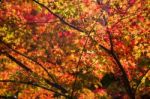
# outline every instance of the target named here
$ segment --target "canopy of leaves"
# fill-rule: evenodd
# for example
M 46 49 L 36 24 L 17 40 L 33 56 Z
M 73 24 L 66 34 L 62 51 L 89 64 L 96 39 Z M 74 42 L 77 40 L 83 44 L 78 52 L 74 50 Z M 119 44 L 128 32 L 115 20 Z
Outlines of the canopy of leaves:
M 149 13 L 150 7 L 150 0 L 17 0 L 2 0 L 0 3 L 0 97 L 5 98 L 15 98 L 15 97 L 28 99 L 29 97 L 43 99 L 59 98 L 84 99 L 102 99 L 120 98 L 127 99 L 133 96 L 138 98 L 148 96 L 150 92 L 150 48 L 149 44 L 150 24 L 150 17 Z M 131 92 L 127 92 L 131 90 Z

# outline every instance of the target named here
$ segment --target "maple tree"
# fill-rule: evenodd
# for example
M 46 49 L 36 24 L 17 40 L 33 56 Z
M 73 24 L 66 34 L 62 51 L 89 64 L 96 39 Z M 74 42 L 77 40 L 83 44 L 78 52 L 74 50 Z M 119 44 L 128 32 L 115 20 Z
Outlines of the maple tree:
M 0 97 L 3 98 L 26 99 L 31 98 L 49 99 L 54 98 L 85 99 L 87 98 L 92 99 L 107 98 L 105 99 L 118 98 L 125 99 L 146 98 L 150 92 L 150 79 L 149 75 L 150 61 L 149 33 L 150 33 L 149 24 L 150 26 L 149 17 L 149 9 L 150 2 L 147 0 L 83 0 L 22 0 L 18 1 L 10 0 L 2 0 L 0 3 Z

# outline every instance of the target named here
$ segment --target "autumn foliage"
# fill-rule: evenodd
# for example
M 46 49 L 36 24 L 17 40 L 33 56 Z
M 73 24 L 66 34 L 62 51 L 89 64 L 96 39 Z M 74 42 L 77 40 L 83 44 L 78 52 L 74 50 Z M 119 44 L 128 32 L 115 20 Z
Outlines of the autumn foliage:
M 150 13 L 149 15 L 150 7 L 150 0 L 1 0 L 0 5 L 0 98 L 9 99 L 56 99 L 54 98 L 63 99 L 146 99 L 150 98 L 150 45 L 149 47 L 150 41 Z

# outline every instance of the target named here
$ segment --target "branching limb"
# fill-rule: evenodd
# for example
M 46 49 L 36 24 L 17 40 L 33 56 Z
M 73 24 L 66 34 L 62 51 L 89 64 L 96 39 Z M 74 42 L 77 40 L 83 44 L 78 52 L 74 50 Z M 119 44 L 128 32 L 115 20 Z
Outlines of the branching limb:
M 38 4 L 42 7 L 46 9 L 57 18 L 61 21 L 59 22 L 61 22 L 66 25 L 80 32 L 87 33 L 89 33 L 89 31 L 84 30 L 79 28 L 79 27 L 74 26 L 74 25 L 69 23 L 66 21 L 60 16 L 55 13 L 46 6 L 45 5 L 41 3 L 36 0 L 33 0 L 34 2 Z M 92 41 L 96 43 L 100 46 L 99 47 L 106 51 L 106 52 L 110 52 L 109 51 L 107 48 L 100 44 L 98 44 L 99 43 L 90 36 L 89 37 L 91 40 Z
M 25 65 L 21 63 L 20 61 L 19 61 L 11 55 L 6 52 L 2 54 L 4 54 L 19 66 L 23 69 L 32 74 L 34 74 L 38 76 L 38 74 L 34 72 L 32 70 Z M 51 85 L 53 87 L 62 91 L 63 93 L 66 93 L 67 91 L 66 89 L 61 86 L 59 84 L 56 83 L 54 83 L 43 77 L 42 78 L 47 84 Z M 41 77 L 40 77 L 41 78 Z
M 4 42 L 5 41 L 0 40 L 0 43 L 4 44 L 9 50 L 11 50 L 16 53 L 30 60 L 40 66 L 48 75 L 56 84 L 56 81 L 54 77 L 53 78 L 52 74 L 50 74 L 46 68 L 41 64 L 28 56 L 23 54 L 18 51 L 14 49 Z M 56 64 L 52 63 L 50 63 L 54 65 Z
M 117 64 L 120 69 L 122 73 L 123 80 L 126 90 L 132 99 L 135 99 L 135 96 L 130 85 L 130 83 L 127 75 L 125 69 L 124 69 L 122 64 L 121 64 L 120 60 L 115 52 L 113 47 L 114 47 L 112 39 L 112 35 L 108 30 L 107 32 L 109 36 L 110 48 L 110 53 L 113 58 Z
M 104 45 L 98 44 L 99 43 L 90 36 L 89 37 L 92 41 L 97 43 L 101 49 L 102 48 L 104 50 L 113 57 L 115 61 L 119 67 L 123 75 L 124 79 L 124 83 L 126 87 L 126 89 L 131 97 L 132 98 L 134 99 L 134 94 L 132 92 L 130 84 L 126 73 L 122 65 L 115 52 L 114 51 L 113 46 L 112 37 L 113 36 L 109 35 L 110 42 L 110 46 L 111 46 L 110 50 L 103 46 Z M 42 7 L 46 9 L 57 18 L 63 23 L 68 26 L 80 32 L 88 33 L 88 31 L 85 31 L 67 22 L 60 16 L 55 13 L 46 6 L 43 4 L 35 0 L 33 0 L 34 2 L 38 4 Z
M 120 60 L 114 50 L 114 47 L 112 37 L 112 33 L 111 35 L 110 31 L 108 31 L 107 27 L 106 30 L 107 28 L 106 32 L 108 33 L 109 38 L 110 50 L 104 48 L 102 49 L 106 50 L 107 53 L 111 55 L 120 69 L 122 73 L 123 80 L 126 90 L 132 99 L 135 99 L 135 96 L 133 92 L 132 93 L 132 88 L 131 88 L 129 80 L 125 70 L 123 67 L 123 66 L 120 61 Z M 103 17 L 104 24 L 105 22 L 106 24 L 102 25 L 106 27 L 108 22 L 107 21 L 105 17 Z
M 33 82 L 26 82 L 22 81 L 10 80 L 0 80 L 0 82 L 7 83 L 17 83 L 27 85 L 38 87 L 52 92 L 56 93 L 65 97 L 69 97 L 67 95 L 63 94 L 52 89 L 50 89 L 46 87 L 42 86 L 37 83 Z M 1 97 L 5 97 L 7 96 L 3 96 Z

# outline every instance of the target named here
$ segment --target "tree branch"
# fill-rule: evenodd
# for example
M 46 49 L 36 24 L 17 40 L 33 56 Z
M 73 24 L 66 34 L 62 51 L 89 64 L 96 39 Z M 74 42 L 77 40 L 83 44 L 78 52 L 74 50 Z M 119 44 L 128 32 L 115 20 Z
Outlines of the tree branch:
M 140 81 L 137 85 L 135 89 L 135 95 L 136 93 L 142 82 L 142 81 L 146 75 L 147 75 L 150 70 L 150 69 L 148 69 L 143 76 Z
M 51 73 L 49 73 L 47 69 L 41 64 L 28 56 L 25 55 L 14 49 L 7 44 L 3 41 L 0 39 L 0 43 L 4 44 L 4 45 L 16 53 L 30 60 L 40 66 L 48 75 L 56 84 L 56 81 L 54 77 L 53 77 Z M 56 64 L 50 63 L 54 65 Z
M 111 52 L 112 56 L 120 69 L 122 73 L 123 80 L 127 93 L 130 95 L 131 99 L 135 99 L 135 96 L 133 92 L 132 91 L 132 87 L 131 89 L 130 83 L 128 79 L 127 75 L 120 61 L 114 52 Z
M 5 51 L 5 55 L 14 62 L 19 66 L 25 70 L 31 73 L 33 73 L 33 71 L 29 68 L 20 62 L 15 58 L 11 55 L 6 52 Z
M 118 65 L 120 69 L 123 74 L 124 79 L 124 83 L 126 87 L 126 89 L 132 99 L 134 99 L 135 98 L 133 92 L 132 94 L 132 89 L 131 89 L 129 81 L 126 73 L 121 63 L 120 62 L 120 61 L 116 55 L 113 51 L 113 44 L 111 40 L 112 40 L 111 35 L 109 35 L 110 40 L 111 50 L 107 49 L 107 48 L 100 44 L 98 44 L 98 42 L 95 40 L 90 36 L 89 37 L 91 40 L 95 42 L 99 45 L 99 47 L 106 51 L 108 54 L 112 55 L 112 56 Z M 80 29 L 77 27 L 67 22 L 61 17 L 53 12 L 46 6 L 43 4 L 42 4 L 35 0 L 33 0 L 33 1 L 46 9 L 52 14 L 56 17 L 63 23 L 68 26 L 74 29 L 79 31 L 80 32 L 85 32 L 87 31 L 83 31 L 82 29 Z
M 87 35 L 87 38 L 84 45 L 83 44 L 83 48 L 80 55 L 78 62 L 76 67 L 77 71 L 78 72 L 78 70 L 79 64 L 82 58 L 83 53 L 85 49 L 87 43 L 91 33 L 93 30 L 96 24 L 94 23 L 93 27 L 92 28 Z M 72 89 L 71 97 L 73 98 L 73 94 L 75 90 L 76 82 L 77 84 L 78 73 L 76 75 L 75 76 L 75 80 L 73 84 Z
M 38 4 L 42 7 L 46 9 L 57 18 L 63 23 L 68 26 L 80 32 L 89 33 L 89 31 L 83 30 L 71 24 L 66 21 L 61 17 L 49 9 L 48 7 L 41 3 L 35 0 L 33 0 L 34 2 Z M 90 35 L 89 37 L 92 41 L 97 43 L 99 46 L 101 48 L 107 52 L 110 52 L 107 48 L 100 44 L 98 44 L 96 40 L 94 40 Z
M 126 90 L 132 99 L 135 99 L 135 96 L 130 85 L 130 83 L 128 77 L 124 68 L 123 67 L 123 66 L 120 61 L 118 57 L 113 48 L 114 46 L 113 45 L 112 36 L 110 32 L 108 30 L 107 32 L 109 36 L 110 48 L 110 53 L 117 64 L 120 69 L 122 73 L 123 80 Z
M 29 68 L 23 64 L 11 55 L 6 52 L 4 53 L 2 54 L 4 54 L 13 61 L 19 66 L 23 69 L 27 71 L 28 72 L 33 73 L 31 74 L 36 74 L 38 77 L 38 74 L 34 72 Z M 58 89 L 62 91 L 64 93 L 68 92 L 67 91 L 67 90 L 58 84 L 56 83 L 54 83 L 43 77 L 42 78 L 45 82 L 53 87 Z
M 41 88 L 46 90 L 51 91 L 58 94 L 63 96 L 68 97 L 67 95 L 60 93 L 52 89 L 50 89 L 46 87 L 40 85 L 34 82 L 26 82 L 22 81 L 10 80 L 0 80 L 0 82 L 7 83 L 17 83 L 22 84 L 29 85 Z M 4 95 L 4 97 L 5 97 L 5 96 Z
M 0 95 L 0 99 L 18 99 L 17 96 L 13 95 L 10 96 Z
M 110 47 L 111 52 L 114 52 L 113 45 L 112 35 L 108 30 L 107 32 L 109 37 Z
M 72 28 L 81 32 L 86 32 L 81 29 L 67 22 L 60 16 L 55 13 L 48 8 L 48 7 L 41 3 L 36 0 L 33 0 L 33 1 L 42 7 L 46 9 L 57 18 L 63 23 L 66 25 L 67 25 Z
M 110 46 L 110 50 L 108 50 L 104 48 L 102 49 L 104 49 L 108 52 L 107 53 L 111 55 L 117 64 L 120 69 L 122 73 L 123 80 L 125 87 L 125 88 L 127 92 L 130 96 L 132 99 L 135 99 L 135 96 L 133 92 L 132 93 L 132 88 L 131 88 L 129 80 L 124 68 L 123 67 L 123 66 L 120 61 L 119 58 L 118 58 L 116 53 L 115 52 L 113 46 L 114 48 L 113 44 L 112 35 L 110 32 L 111 31 L 108 31 L 107 27 L 106 30 L 107 28 L 106 32 L 108 33 Z M 103 20 L 105 24 L 102 26 L 107 26 L 107 22 L 108 23 L 105 17 L 106 16 L 103 16 Z

